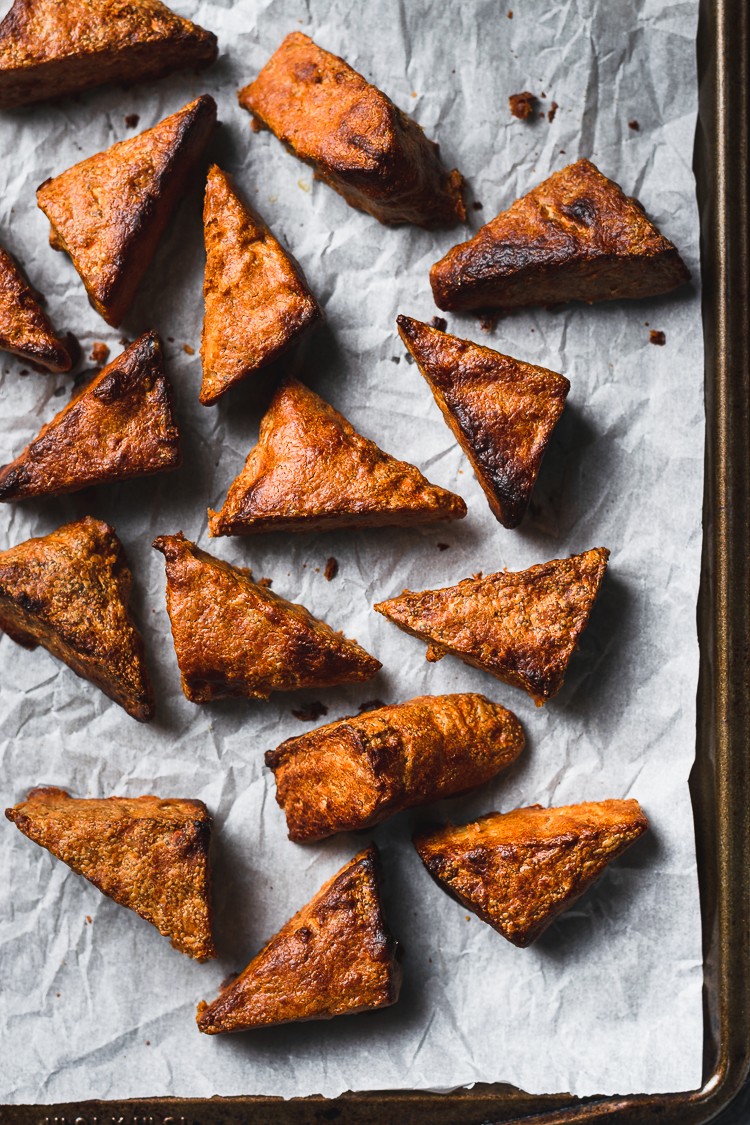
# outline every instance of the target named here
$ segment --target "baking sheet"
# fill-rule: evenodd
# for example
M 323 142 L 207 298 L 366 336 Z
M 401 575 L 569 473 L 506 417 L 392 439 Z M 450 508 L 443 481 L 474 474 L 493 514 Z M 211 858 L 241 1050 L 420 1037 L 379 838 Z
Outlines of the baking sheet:
M 107 899 L 7 824 L 0 853 L 1 1033 L 0 1100 L 21 1102 L 166 1095 L 337 1094 L 347 1089 L 449 1088 L 477 1081 L 509 1081 L 533 1093 L 567 1090 L 577 1095 L 680 1090 L 700 1085 L 702 1051 L 700 930 L 688 774 L 694 753 L 696 664 L 695 609 L 700 557 L 703 438 L 702 347 L 698 290 L 698 226 L 691 161 L 696 109 L 695 3 L 641 3 L 636 9 L 594 3 L 532 4 L 506 12 L 495 4 L 429 2 L 185 3 L 177 9 L 218 34 L 221 56 L 212 70 L 126 91 L 105 87 L 59 105 L 4 113 L 0 125 L 0 241 L 24 263 L 58 328 L 74 330 L 85 351 L 156 328 L 163 336 L 184 436 L 185 463 L 179 472 L 0 510 L 0 550 L 89 513 L 115 524 L 135 571 L 134 607 L 145 637 L 158 703 L 157 720 L 144 728 L 50 656 L 0 639 L 0 788 L 7 806 L 36 784 L 61 784 L 76 796 L 200 796 L 213 812 L 217 961 L 198 966 L 172 950 L 157 931 Z M 253 77 L 289 30 L 302 29 L 372 79 L 439 141 L 444 162 L 467 175 L 472 231 L 554 170 L 585 155 L 640 200 L 694 273 L 691 285 L 660 299 L 515 313 L 487 335 L 471 317 L 448 316 L 449 330 L 567 374 L 573 387 L 540 474 L 532 512 L 513 533 L 498 525 L 415 366 L 408 364 L 394 325 L 397 312 L 430 319 L 429 266 L 463 234 L 384 228 L 319 183 L 268 133 L 253 135 L 233 92 Z M 205 508 L 218 506 L 255 439 L 274 373 L 236 391 L 214 409 L 197 404 L 203 258 L 200 190 L 182 204 L 121 330 L 112 330 L 92 311 L 71 262 L 47 246 L 48 222 L 35 206 L 34 189 L 45 178 L 131 134 L 124 115 L 137 113 L 143 130 L 205 90 L 216 97 L 223 126 L 210 149 L 302 264 L 329 321 L 287 364 L 371 438 L 466 498 L 470 515 L 461 523 L 411 529 L 208 540 Z M 262 752 L 308 727 L 290 709 L 320 699 L 335 719 L 366 701 L 459 690 L 479 690 L 517 712 L 528 737 L 518 764 L 469 798 L 399 815 L 366 836 L 343 836 L 306 848 L 289 843 Z M 149 548 L 155 535 L 181 530 L 213 553 L 273 579 L 273 588 L 354 637 L 385 664 L 370 684 L 195 707 L 182 697 L 164 600 L 163 559 Z M 408 842 L 413 829 L 437 816 L 459 823 L 489 810 L 632 795 L 644 804 L 653 829 L 529 950 L 517 950 L 438 890 Z M 387 916 L 407 952 L 401 1000 L 385 1011 L 228 1037 L 201 1037 L 193 1012 L 371 836 L 382 848 Z M 372 603 L 402 590 L 448 585 L 478 570 L 517 569 L 601 544 L 613 552 L 603 590 L 559 697 L 538 711 L 524 694 L 450 658 L 430 666 L 421 645 L 372 612 Z M 66 400 L 73 376 L 22 375 L 23 363 L 0 356 L 0 460 L 13 458 Z M 514 120 L 506 97 L 526 89 L 560 104 L 554 119 Z M 329 584 L 322 572 L 331 554 L 340 572 Z M 666 332 L 664 348 L 649 344 L 650 328 Z

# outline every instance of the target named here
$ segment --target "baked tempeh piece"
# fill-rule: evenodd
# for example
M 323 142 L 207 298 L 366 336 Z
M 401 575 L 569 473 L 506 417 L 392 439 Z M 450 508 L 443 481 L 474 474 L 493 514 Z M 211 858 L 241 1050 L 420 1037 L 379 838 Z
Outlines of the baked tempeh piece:
M 190 67 L 196 70 L 212 64 L 218 53 L 216 36 L 176 14 L 158 0 L 16 0 L 0 25 L 0 109 L 62 98 L 108 82 L 130 85 L 157 79 L 177 69 Z
M 0 469 L 0 502 L 13 501 L 41 495 L 59 495 L 87 487 L 175 469 L 181 465 L 180 437 L 173 411 L 171 387 L 165 373 L 160 340 L 157 333 L 151 332 L 142 336 L 96 376 L 49 422 L 15 460 Z
M 328 881 L 305 907 L 298 911 L 264 947 L 235 981 L 226 987 L 212 1004 L 200 1003 L 196 1022 L 201 1032 L 215 1034 L 297 1021 L 327 1018 L 390 1006 L 397 1001 L 402 977 L 400 962 L 402 953 L 385 920 L 380 896 L 381 870 L 377 845 L 369 844 Z
M 441 696 L 420 696 L 402 704 L 386 706 L 323 726 L 307 734 L 285 740 L 276 750 L 266 753 L 265 762 L 275 773 L 278 803 L 286 814 L 289 838 L 296 842 L 316 841 L 338 832 L 365 829 L 404 809 L 471 792 L 516 760 L 526 741 L 520 723 L 510 711 L 478 694 L 466 693 Z
M 560 691 L 569 660 L 588 621 L 607 565 L 609 550 L 598 547 L 567 559 L 555 560 L 515 573 L 504 572 L 464 579 L 456 586 L 416 593 L 406 590 L 399 596 L 373 607 L 406 632 L 428 643 L 426 659 L 434 663 L 448 653 L 457 656 L 465 663 L 484 670 L 507 683 L 525 689 L 539 706 Z
M 563 410 L 570 384 L 565 377 L 544 368 L 523 362 L 400 315 L 397 320 L 400 335 L 431 389 L 445 419 L 468 458 L 486 495 L 493 514 L 507 528 L 516 528 L 525 514 L 551 433 Z
M 463 827 L 447 826 L 414 834 L 413 843 L 430 874 L 444 889 L 514 945 L 523 948 L 533 943 L 556 917 L 571 906 L 588 889 L 610 863 L 646 831 L 649 823 L 636 800 L 605 800 L 547 809 L 539 805 L 516 809 L 506 814 L 492 812 Z
M 4 813 L 29 838 L 52 853 L 114 901 L 130 909 L 156 927 L 176 949 L 200 961 L 216 957 L 211 934 L 212 912 L 209 855 L 212 819 L 204 803 L 198 800 L 142 796 L 137 798 L 73 799 L 63 788 L 34 788 L 25 800 Z
M 9 254 L 0 246 L 0 349 L 18 355 L 36 367 L 57 373 L 68 371 L 73 363 L 65 342 L 59 339 L 51 322 L 41 307 L 39 294 L 34 292 Z
M 203 214 L 206 260 L 204 287 L 205 311 L 201 347 L 203 377 L 200 400 L 203 405 L 211 405 L 232 387 L 279 357 L 310 331 L 324 323 L 325 315 L 310 291 L 301 268 L 294 258 L 284 250 L 260 216 L 239 194 L 230 175 L 213 165 L 208 172 Z
M 92 306 L 113 327 L 119 326 L 133 299 L 140 280 L 150 264 L 158 243 L 182 197 L 189 189 L 200 158 L 216 126 L 216 104 L 210 95 L 203 95 L 151 129 L 88 158 L 54 178 L 47 179 L 37 190 L 37 202 L 51 223 L 50 242 L 54 249 L 67 251 L 85 286 Z
M 537 305 L 549 306 L 574 300 L 593 302 L 606 299 L 645 298 L 664 293 L 688 281 L 690 276 L 675 246 L 650 222 L 637 198 L 626 197 L 618 185 L 604 176 L 589 160 L 582 159 L 556 173 L 480 229 L 470 241 L 455 246 L 432 268 L 430 276 L 434 300 L 441 310 L 485 310 Z
M 438 146 L 425 137 L 421 127 L 340 58 L 320 48 L 301 31 L 289 34 L 254 81 L 238 92 L 239 103 L 253 114 L 253 122 L 267 126 L 296 157 L 314 168 L 316 176 L 342 195 L 349 205 L 368 212 L 384 224 L 410 222 L 427 229 L 465 221 L 464 178 L 456 169 L 449 173 L 440 162 Z
M 271 692 L 307 687 L 325 687 L 347 682 L 363 682 L 373 677 L 382 665 L 358 645 L 313 616 L 303 606 L 289 602 L 253 580 L 248 570 L 230 565 L 202 551 L 181 534 L 158 537 L 152 546 L 165 555 L 167 578 L 167 605 L 184 694 L 193 703 L 207 703 L 219 698 L 240 697 L 267 699 Z
M 249 454 L 243 470 L 232 484 L 220 513 L 209 510 L 209 532 L 211 536 L 244 535 L 275 530 L 296 532 L 365 527 L 404 526 L 465 517 L 467 507 L 461 497 L 427 481 L 415 466 L 394 458 L 354 430 L 349 422 L 315 393 L 290 376 L 281 383 L 261 424 L 258 444 Z
M 0 630 L 24 648 L 33 649 L 40 644 L 79 675 L 91 682 L 140 722 L 151 721 L 155 712 L 154 695 L 147 669 L 143 642 L 128 608 L 132 577 L 122 545 L 112 526 L 91 517 L 64 526 L 44 537 L 33 538 L 0 553 Z

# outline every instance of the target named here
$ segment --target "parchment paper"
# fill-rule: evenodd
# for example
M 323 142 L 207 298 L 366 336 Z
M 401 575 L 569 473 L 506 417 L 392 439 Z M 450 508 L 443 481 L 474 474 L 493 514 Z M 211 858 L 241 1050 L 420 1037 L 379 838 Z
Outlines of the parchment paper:
M 184 438 L 184 466 L 178 472 L 0 509 L 0 549 L 90 513 L 115 524 L 135 571 L 134 601 L 158 697 L 158 719 L 145 728 L 41 649 L 31 653 L 0 639 L 0 774 L 3 805 L 13 805 L 35 784 L 63 785 L 75 796 L 160 794 L 203 798 L 213 813 L 217 962 L 197 965 L 173 950 L 154 928 L 110 901 L 7 823 L 0 848 L 1 1101 L 17 1102 L 155 1095 L 305 1094 L 376 1088 L 448 1088 L 477 1081 L 505 1080 L 533 1092 L 619 1093 L 697 1088 L 701 1075 L 701 946 L 688 772 L 693 758 L 697 653 L 695 619 L 700 547 L 703 440 L 702 345 L 698 292 L 698 227 L 691 162 L 696 110 L 696 3 L 644 0 L 632 6 L 582 0 L 522 3 L 510 13 L 493 1 L 180 0 L 177 9 L 218 33 L 221 55 L 213 69 L 126 91 L 107 86 L 60 105 L 6 112 L 0 120 L 0 241 L 23 261 L 59 329 L 75 331 L 85 351 L 157 328 L 164 340 Z M 254 135 L 234 96 L 294 28 L 303 30 L 372 79 L 439 142 L 444 162 L 468 177 L 471 233 L 554 170 L 586 155 L 641 202 L 693 271 L 693 283 L 662 299 L 525 311 L 506 317 L 489 336 L 469 316 L 448 316 L 449 330 L 568 375 L 573 388 L 543 465 L 531 512 L 516 532 L 501 528 L 395 330 L 396 313 L 432 318 L 428 267 L 465 233 L 384 228 L 318 182 L 268 133 Z M 199 406 L 203 252 L 200 189 L 181 205 L 121 330 L 113 331 L 93 312 L 69 259 L 51 250 L 33 189 L 47 177 L 129 135 L 126 113 L 148 128 L 205 90 L 216 96 L 223 125 L 210 150 L 299 260 L 329 321 L 287 364 L 367 435 L 468 501 L 466 521 L 414 529 L 208 540 L 205 508 L 218 507 L 255 440 L 276 370 L 233 392 L 214 409 Z M 481 691 L 518 713 L 529 742 L 517 765 L 469 798 L 396 816 L 367 836 L 343 836 L 307 848 L 289 843 L 262 752 L 309 728 L 290 709 L 320 699 L 333 720 L 366 701 L 462 690 Z M 383 661 L 383 672 L 367 685 L 196 707 L 182 697 L 165 604 L 163 558 L 150 549 L 154 536 L 181 530 L 218 556 L 272 578 L 273 588 L 352 636 Z M 402 999 L 386 1011 L 226 1037 L 202 1037 L 193 1022 L 196 1008 L 372 836 L 383 850 L 386 916 L 407 951 Z M 636 796 L 651 818 L 652 830 L 530 949 L 517 950 L 433 885 L 409 843 L 415 827 L 437 817 L 461 823 L 489 810 Z M 517 569 L 602 544 L 613 552 L 601 596 L 559 697 L 539 711 L 526 695 L 450 658 L 428 665 L 424 647 L 372 612 L 372 603 L 403 590 L 449 585 L 478 570 Z M 73 377 L 36 375 L 2 354 L 0 459 L 10 460 L 67 399 Z M 528 89 L 558 113 L 521 123 L 509 115 L 507 95 Z M 322 576 L 329 555 L 340 563 L 333 582 Z M 663 348 L 649 343 L 650 328 L 666 332 Z

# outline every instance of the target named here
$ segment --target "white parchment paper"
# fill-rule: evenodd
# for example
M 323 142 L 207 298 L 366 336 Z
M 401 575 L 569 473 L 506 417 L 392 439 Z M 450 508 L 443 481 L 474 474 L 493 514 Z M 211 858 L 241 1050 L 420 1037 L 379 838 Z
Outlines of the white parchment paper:
M 60 105 L 6 112 L 0 119 L 0 241 L 25 264 L 58 329 L 75 331 L 85 350 L 156 328 L 163 336 L 184 439 L 184 465 L 179 472 L 0 509 L 0 549 L 90 513 L 115 524 L 135 571 L 134 609 L 144 634 L 158 702 L 157 721 L 144 727 L 50 656 L 0 639 L 0 790 L 5 807 L 37 784 L 61 785 L 77 796 L 157 794 L 203 798 L 215 817 L 216 962 L 198 966 L 173 950 L 155 929 L 107 899 L 9 824 L 0 830 L 0 1101 L 17 1102 L 156 1095 L 305 1094 L 376 1088 L 440 1088 L 501 1079 L 534 1092 L 619 1093 L 697 1088 L 701 1075 L 701 946 L 688 774 L 693 757 L 697 654 L 695 616 L 701 534 L 703 416 L 697 220 L 691 162 L 696 110 L 695 1 L 643 0 L 626 6 L 593 0 L 527 0 L 508 12 L 494 0 L 212 0 L 180 0 L 177 9 L 218 33 L 221 55 L 212 70 L 133 89 L 102 88 Z M 468 179 L 471 233 L 554 170 L 586 155 L 640 201 L 688 262 L 694 282 L 661 299 L 516 312 L 487 336 L 472 317 L 449 316 L 449 331 L 567 374 L 573 387 L 542 469 L 531 512 L 516 532 L 501 528 L 395 330 L 396 314 L 433 317 L 428 267 L 465 233 L 384 228 L 318 182 L 268 133 L 254 135 L 234 96 L 294 28 L 347 59 L 421 123 Z M 266 373 L 209 409 L 199 406 L 203 249 L 199 189 L 180 206 L 121 330 L 113 331 L 93 312 L 68 257 L 51 251 L 33 190 L 45 178 L 133 133 L 124 117 L 137 112 L 145 130 L 205 90 L 216 96 L 223 125 L 210 150 L 299 260 L 329 322 L 286 364 L 388 452 L 412 460 L 430 479 L 465 496 L 470 513 L 463 523 L 409 529 L 207 540 L 206 507 L 218 507 L 254 441 L 276 372 Z M 517 764 L 469 798 L 396 816 L 370 833 L 383 850 L 386 915 L 407 951 L 402 999 L 386 1011 L 226 1037 L 202 1037 L 193 1022 L 197 1001 L 213 998 L 226 972 L 242 969 L 267 938 L 370 838 L 346 835 L 307 848 L 289 843 L 262 752 L 307 728 L 290 709 L 319 698 L 333 720 L 371 699 L 478 690 L 518 712 L 529 742 Z M 368 685 L 197 707 L 182 697 L 165 604 L 163 559 L 149 547 L 155 535 L 180 530 L 217 555 L 273 579 L 273 588 L 357 639 L 385 665 Z M 638 797 L 653 829 L 529 950 L 518 950 L 447 897 L 429 880 L 409 842 L 414 828 L 437 816 L 460 823 L 489 810 L 610 798 Z M 424 647 L 372 612 L 372 603 L 403 590 L 449 585 L 478 570 L 515 569 L 603 544 L 613 552 L 600 599 L 558 697 L 539 711 L 525 694 L 451 658 L 428 665 Z M 67 399 L 73 376 L 38 376 L 4 353 L 0 358 L 0 460 L 12 459 Z M 509 115 L 507 95 L 528 89 L 558 113 L 521 123 Z M 322 570 L 332 554 L 340 573 L 328 583 Z M 667 334 L 664 348 L 648 342 L 651 327 Z

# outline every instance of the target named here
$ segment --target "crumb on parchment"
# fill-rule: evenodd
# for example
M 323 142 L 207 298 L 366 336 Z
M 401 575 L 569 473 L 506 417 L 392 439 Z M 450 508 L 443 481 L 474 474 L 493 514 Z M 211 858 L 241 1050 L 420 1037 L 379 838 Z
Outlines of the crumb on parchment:
M 331 556 L 327 560 L 324 572 L 324 576 L 329 583 L 338 573 L 338 563 L 335 557 Z
M 533 113 L 533 106 L 536 99 L 534 94 L 528 91 L 521 92 L 523 93 L 514 94 L 509 96 L 509 102 L 511 114 L 518 119 L 526 119 Z

